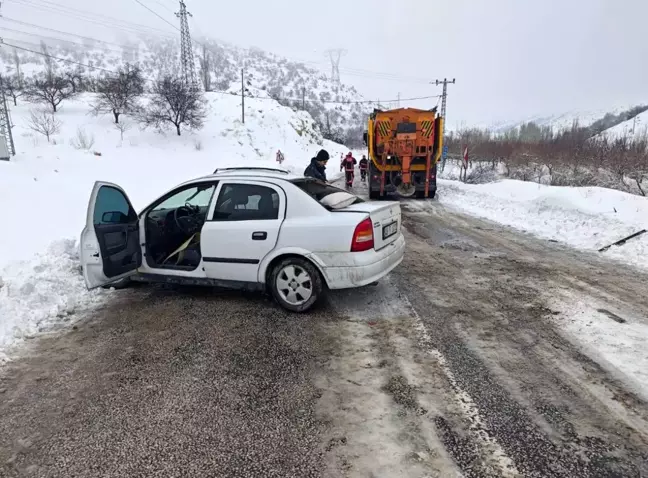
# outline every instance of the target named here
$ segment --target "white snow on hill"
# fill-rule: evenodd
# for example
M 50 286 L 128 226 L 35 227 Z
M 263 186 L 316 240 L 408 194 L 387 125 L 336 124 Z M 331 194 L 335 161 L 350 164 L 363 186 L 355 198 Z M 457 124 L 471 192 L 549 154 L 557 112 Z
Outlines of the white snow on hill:
M 492 124 L 487 127 L 495 133 L 503 133 L 514 128 L 518 128 L 523 124 L 532 122 L 541 127 L 551 127 L 554 132 L 557 132 L 570 129 L 576 121 L 580 127 L 586 127 L 590 126 L 596 121 L 602 118 L 607 114 L 611 114 L 616 115 L 628 110 L 635 105 L 617 105 L 612 107 L 589 110 L 577 110 L 551 115 L 539 115 L 527 117 L 523 119 Z
M 338 83 L 328 78 L 322 71 L 298 61 L 292 61 L 256 48 L 245 49 L 227 43 L 205 38 L 194 39 L 195 62 L 202 86 L 209 91 L 229 91 L 241 95 L 241 70 L 245 68 L 245 86 L 263 91 L 263 96 L 270 96 L 284 105 L 306 110 L 319 123 L 321 131 L 326 131 L 329 138 L 333 137 L 360 144 L 366 119 L 375 104 L 367 102 L 354 87 Z M 147 35 L 123 35 L 110 44 L 74 38 L 62 39 L 38 36 L 49 34 L 35 28 L 22 25 L 28 32 L 24 34 L 15 33 L 16 26 L 10 20 L 0 18 L 0 25 L 7 28 L 10 36 L 5 38 L 5 45 L 0 51 L 0 69 L 8 76 L 15 76 L 18 70 L 26 79 L 45 70 L 45 59 L 40 53 L 44 52 L 64 61 L 52 60 L 52 66 L 56 73 L 73 78 L 79 88 L 92 90 L 92 79 L 114 72 L 126 62 L 139 65 L 147 78 L 154 79 L 163 74 L 178 74 L 180 47 L 176 34 L 170 38 Z M 8 45 L 15 45 L 21 49 L 15 49 Z
M 623 122 L 613 127 L 606 130 L 598 136 L 604 136 L 612 139 L 625 137 L 631 140 L 640 139 L 648 135 L 648 111 L 639 114 L 634 118 Z
M 239 97 L 212 93 L 207 95 L 210 113 L 204 129 L 195 133 L 185 132 L 180 138 L 171 130 L 165 136 L 151 130 L 142 131 L 135 125 L 121 137 L 109 116 L 95 117 L 87 114 L 94 95 L 87 94 L 74 101 L 64 102 L 56 116 L 62 123 L 61 133 L 54 136 L 51 143 L 26 127 L 31 105 L 21 104 L 11 110 L 17 154 L 10 162 L 0 162 L 0 201 L 3 205 L 3 231 L 0 250 L 0 353 L 17 340 L 30 336 L 70 317 L 101 300 L 108 292 L 100 291 L 87 292 L 80 275 L 76 242 L 85 220 L 88 198 L 95 180 L 105 180 L 122 185 L 137 209 L 142 208 L 167 190 L 185 180 L 212 173 L 217 167 L 248 165 L 268 165 L 276 168 L 275 155 L 278 148 L 285 154 L 284 168 L 301 173 L 312 157 L 324 146 L 332 157 L 329 175 L 335 174 L 336 157 L 347 151 L 343 146 L 324 140 L 316 131 L 312 117 L 304 112 L 296 112 L 270 99 L 246 99 L 245 125 L 241 121 L 241 102 Z M 88 151 L 76 149 L 72 144 L 79 127 L 95 142 Z M 123 116 L 122 122 L 133 122 L 128 116 Z

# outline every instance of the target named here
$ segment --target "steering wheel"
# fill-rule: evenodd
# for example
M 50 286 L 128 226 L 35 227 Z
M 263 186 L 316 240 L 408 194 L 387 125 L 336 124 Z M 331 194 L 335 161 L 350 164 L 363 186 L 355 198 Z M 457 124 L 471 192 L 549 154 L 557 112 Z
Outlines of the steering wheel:
M 173 217 L 174 217 L 174 221 L 179 230 L 188 235 L 193 234 L 199 225 L 199 221 L 197 217 L 200 209 L 196 206 L 186 204 L 185 206 L 181 206 L 175 209 Z

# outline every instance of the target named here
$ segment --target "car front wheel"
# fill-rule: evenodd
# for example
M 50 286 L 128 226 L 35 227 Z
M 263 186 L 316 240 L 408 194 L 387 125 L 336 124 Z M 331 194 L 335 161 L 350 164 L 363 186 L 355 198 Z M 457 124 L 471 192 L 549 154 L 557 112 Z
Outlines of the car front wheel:
M 304 259 L 296 257 L 292 257 L 281 261 L 273 268 L 270 278 L 270 286 L 272 294 L 275 299 L 283 308 L 295 312 L 304 312 L 311 308 L 323 295 L 324 287 L 322 277 L 317 268 L 308 261 Z

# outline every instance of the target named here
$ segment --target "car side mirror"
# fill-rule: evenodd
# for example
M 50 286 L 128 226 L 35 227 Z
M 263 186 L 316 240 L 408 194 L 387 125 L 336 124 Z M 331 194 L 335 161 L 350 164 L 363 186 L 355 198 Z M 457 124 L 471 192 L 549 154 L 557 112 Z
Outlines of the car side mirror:
M 123 224 L 128 222 L 128 216 L 120 211 L 111 211 L 103 213 L 102 218 L 102 223 L 107 224 Z

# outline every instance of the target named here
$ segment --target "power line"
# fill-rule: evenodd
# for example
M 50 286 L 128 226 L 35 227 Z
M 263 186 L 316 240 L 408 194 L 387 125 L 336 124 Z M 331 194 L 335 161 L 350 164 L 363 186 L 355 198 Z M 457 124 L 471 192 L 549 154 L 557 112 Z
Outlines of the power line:
M 59 57 L 39 51 L 19 46 L 11 43 L 3 42 L 5 46 L 28 52 L 60 61 L 84 67 L 89 69 L 103 71 L 112 74 L 119 74 L 116 71 L 101 67 L 88 65 L 77 61 Z M 397 100 L 372 100 L 338 101 L 328 101 L 304 99 L 305 102 L 328 104 L 379 104 L 383 102 L 392 102 Z M 426 96 L 407 98 L 401 98 L 401 101 L 411 101 L 424 100 L 433 98 L 437 98 L 441 95 Z M 232 96 L 241 96 L 240 94 L 223 91 L 213 91 L 213 93 Z M 249 98 L 261 100 L 267 100 L 278 101 L 270 97 L 262 97 L 246 95 Z M 302 101 L 302 98 L 290 98 L 286 97 L 278 99 L 282 101 Z M 150 78 L 144 78 L 145 81 L 156 82 L 157 80 Z M 18 40 L 8 39 L 14 42 L 21 42 Z
M 5 0 L 11 3 L 16 3 L 35 8 L 56 13 L 74 16 L 79 19 L 87 22 L 118 29 L 132 33 L 156 34 L 157 35 L 172 38 L 176 38 L 170 32 L 156 28 L 140 24 L 129 22 L 112 17 L 56 4 L 43 0 Z M 339 67 L 339 71 L 343 72 L 349 76 L 379 79 L 388 81 L 427 82 L 429 81 L 419 78 L 407 77 L 387 73 L 347 67 Z M 178 27 L 151 8 L 139 1 L 135 1 L 176 30 L 179 30 Z M 294 62 L 312 65 L 323 66 L 321 62 L 316 61 L 284 57 Z M 198 40 L 194 39 L 195 43 L 209 49 L 211 48 Z M 33 2 L 39 1 L 48 5 L 40 5 Z M 94 39 L 94 41 L 102 42 L 103 41 Z M 112 23 L 108 26 L 106 22 Z M 19 21 L 11 19 L 9 21 Z
M 139 0 L 133 0 L 137 3 L 146 9 L 154 15 L 177 30 L 180 31 L 180 29 L 175 25 L 170 22 L 163 17 L 152 9 L 143 3 Z
M 117 46 L 124 49 L 128 49 L 138 51 L 139 48 L 101 40 L 91 37 L 84 36 L 77 34 L 54 29 L 49 27 L 46 27 L 2 16 L 2 19 L 30 27 L 37 28 L 41 30 L 45 30 L 64 35 L 72 36 L 93 42 L 101 43 L 109 45 Z M 15 30 L 12 30 L 18 33 L 46 38 L 38 33 L 34 33 Z M 48 38 L 64 41 L 68 41 L 52 37 Z M 6 27 L 2 27 L 7 30 L 11 30 L 12 29 Z M 79 43 L 75 43 L 83 46 L 87 46 Z
M 3 27 L 3 30 L 9 31 L 25 35 L 34 36 L 41 39 L 47 39 L 65 43 L 69 43 L 75 45 L 84 47 L 88 46 L 80 42 L 71 40 L 53 37 L 48 36 L 36 33 L 26 32 L 20 30 L 16 30 L 11 28 Z M 123 53 L 115 49 L 111 49 L 107 48 L 107 50 L 113 53 Z M 36 45 L 36 43 L 32 43 L 27 41 L 19 40 L 11 40 L 13 41 L 17 41 L 21 43 L 28 43 Z M 137 51 L 137 48 L 130 48 L 134 51 Z M 124 46 L 124 50 L 129 48 Z
M 3 45 L 24 51 L 50 58 L 59 61 L 65 62 L 67 63 L 85 67 L 86 68 L 98 70 L 106 72 L 113 74 L 117 74 L 117 72 L 101 67 L 88 65 L 77 61 L 64 58 L 58 57 L 35 50 L 23 47 L 3 41 Z M 17 42 L 21 42 L 20 40 L 8 39 L 11 41 Z M 28 41 L 23 43 L 29 43 Z
M 155 34 L 161 36 L 171 36 L 170 32 L 147 26 L 124 21 L 103 15 L 72 9 L 68 7 L 43 5 L 34 4 L 27 0 L 6 0 L 11 3 L 15 3 L 37 9 L 62 15 L 75 17 L 80 20 L 106 27 L 113 29 L 117 29 L 125 31 L 129 33 L 136 33 Z

